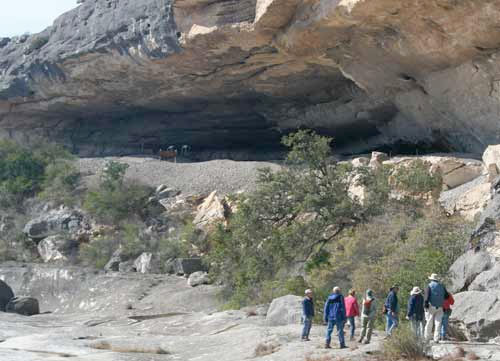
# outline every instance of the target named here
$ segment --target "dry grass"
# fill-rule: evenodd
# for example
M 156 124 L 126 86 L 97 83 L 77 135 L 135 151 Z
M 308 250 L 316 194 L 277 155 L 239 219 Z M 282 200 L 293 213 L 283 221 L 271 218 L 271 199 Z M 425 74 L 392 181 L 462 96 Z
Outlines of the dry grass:
M 259 343 L 256 347 L 254 353 L 254 357 L 260 357 L 272 354 L 278 351 L 279 349 L 279 344 L 272 342 L 270 343 Z
M 424 346 L 422 342 L 415 337 L 415 335 L 408 325 L 403 325 L 397 329 L 396 329 L 392 336 L 383 343 L 383 354 L 386 360 L 399 360 L 403 359 L 412 360 L 420 360 L 425 357 Z
M 350 360 L 340 357 L 335 357 L 331 355 L 322 355 L 318 356 L 310 355 L 306 355 L 305 360 L 303 361 L 348 361 Z
M 91 345 L 92 348 L 100 350 L 106 350 L 115 352 L 120 353 L 132 353 L 155 354 L 160 354 L 164 355 L 171 353 L 160 347 L 139 347 L 131 345 L 132 346 L 118 345 L 113 345 L 108 342 L 104 341 L 100 341 Z

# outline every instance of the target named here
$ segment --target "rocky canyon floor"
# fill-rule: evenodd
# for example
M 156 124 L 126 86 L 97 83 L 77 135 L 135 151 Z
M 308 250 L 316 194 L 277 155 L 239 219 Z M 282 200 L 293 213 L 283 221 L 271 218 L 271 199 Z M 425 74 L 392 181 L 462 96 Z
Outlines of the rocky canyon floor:
M 216 296 L 217 286 L 188 287 L 184 278 L 175 276 L 108 273 L 97 273 L 83 269 L 62 269 L 32 265 L 24 266 L 4 265 L 0 271 L 4 279 L 12 283 L 17 292 L 27 292 L 28 288 L 41 300 L 41 312 L 52 312 L 30 317 L 0 313 L 0 359 L 6 361 L 53 361 L 65 359 L 92 361 L 201 360 L 233 361 L 254 359 L 258 360 L 303 361 L 308 356 L 318 357 L 328 355 L 358 360 L 369 358 L 379 347 L 379 335 L 372 344 L 359 347 L 356 343 L 351 343 L 349 350 L 323 350 L 323 338 L 324 326 L 317 325 L 313 329 L 311 343 L 300 342 L 300 325 L 271 326 L 266 323 L 265 309 L 259 308 L 236 311 L 218 311 L 220 306 Z

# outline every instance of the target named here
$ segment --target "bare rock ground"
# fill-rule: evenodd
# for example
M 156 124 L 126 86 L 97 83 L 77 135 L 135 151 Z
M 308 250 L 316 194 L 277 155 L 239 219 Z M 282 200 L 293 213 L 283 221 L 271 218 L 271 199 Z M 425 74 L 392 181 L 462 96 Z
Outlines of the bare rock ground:
M 279 164 L 275 162 L 236 161 L 228 160 L 214 160 L 205 162 L 189 163 L 175 163 L 168 161 L 161 161 L 155 158 L 133 157 L 108 157 L 104 158 L 82 158 L 77 161 L 85 180 L 89 184 L 95 184 L 108 161 L 114 161 L 128 164 L 129 167 L 126 174 L 126 178 L 139 181 L 153 187 L 163 184 L 179 190 L 185 195 L 194 194 L 207 194 L 215 190 L 222 194 L 234 193 L 243 190 L 250 190 L 254 188 L 259 168 L 269 167 L 276 170 L 280 168 Z

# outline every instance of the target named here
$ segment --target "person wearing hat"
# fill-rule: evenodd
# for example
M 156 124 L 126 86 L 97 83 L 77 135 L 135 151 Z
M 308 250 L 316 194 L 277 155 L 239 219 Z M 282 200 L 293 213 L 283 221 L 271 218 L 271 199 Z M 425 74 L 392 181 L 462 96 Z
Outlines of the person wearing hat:
M 376 301 L 372 290 L 368 289 L 366 292 L 366 296 L 363 301 L 362 307 L 361 318 L 362 328 L 360 336 L 359 343 L 362 343 L 366 335 L 366 338 L 363 344 L 369 344 L 370 342 L 373 331 L 373 328 L 377 312 Z
M 389 337 L 391 336 L 394 329 L 398 327 L 399 321 L 398 315 L 399 311 L 399 303 L 397 294 L 399 290 L 399 285 L 395 284 L 390 289 L 390 291 L 386 299 L 384 306 L 384 312 L 386 316 L 386 336 Z
M 418 339 L 423 339 L 424 327 L 425 314 L 424 305 L 424 298 L 421 289 L 418 287 L 414 287 L 411 292 L 411 294 L 408 303 L 407 319 L 411 321 L 411 326 L 415 334 Z
M 344 324 L 346 320 L 346 314 L 345 303 L 344 298 L 339 287 L 335 287 L 332 294 L 330 294 L 325 303 L 324 310 L 324 320 L 327 325 L 326 339 L 325 348 L 331 348 L 330 344 L 331 342 L 331 335 L 335 327 L 337 327 L 340 346 L 341 349 L 346 348 L 344 336 Z
M 443 285 L 439 281 L 437 274 L 432 274 L 429 278 L 430 282 L 425 292 L 425 305 L 424 303 L 426 317 L 425 336 L 426 341 L 430 341 L 432 337 L 437 344 L 439 342 L 443 312 L 443 305 L 447 293 Z M 434 330 L 434 337 L 433 334 L 433 328 Z
M 302 316 L 303 324 L 302 337 L 301 337 L 303 341 L 310 341 L 309 336 L 314 316 L 314 307 L 313 294 L 312 290 L 308 289 L 305 292 L 305 296 L 302 303 Z

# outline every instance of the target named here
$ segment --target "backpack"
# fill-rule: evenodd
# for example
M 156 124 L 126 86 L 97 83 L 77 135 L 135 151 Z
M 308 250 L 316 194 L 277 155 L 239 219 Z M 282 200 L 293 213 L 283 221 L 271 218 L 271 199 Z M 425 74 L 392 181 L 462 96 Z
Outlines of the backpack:
M 371 307 L 373 300 L 373 299 L 369 300 L 364 300 L 363 305 L 363 315 L 368 316 L 370 315 Z

